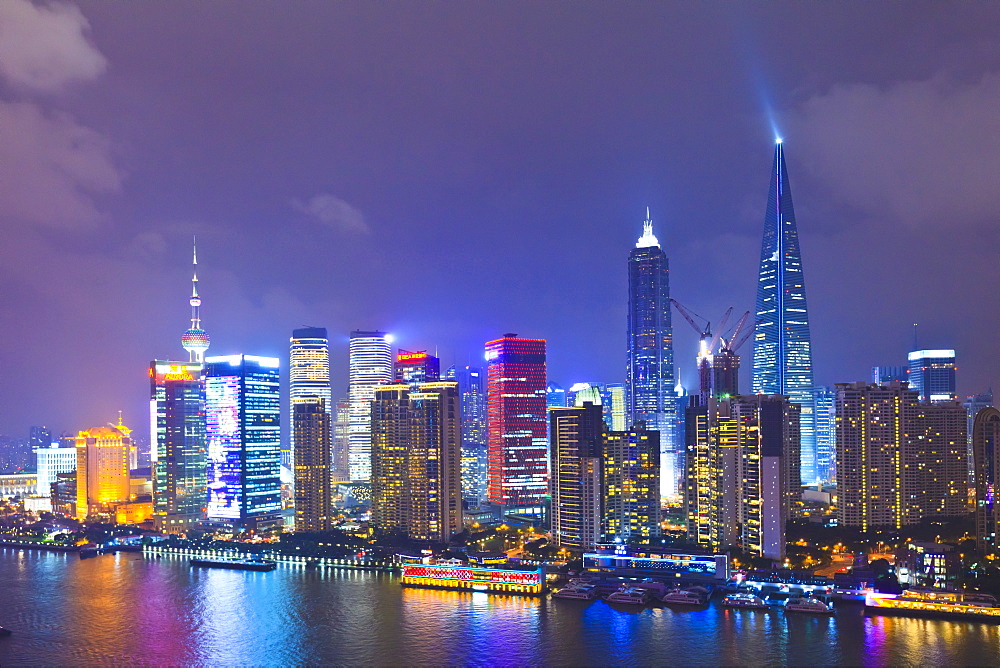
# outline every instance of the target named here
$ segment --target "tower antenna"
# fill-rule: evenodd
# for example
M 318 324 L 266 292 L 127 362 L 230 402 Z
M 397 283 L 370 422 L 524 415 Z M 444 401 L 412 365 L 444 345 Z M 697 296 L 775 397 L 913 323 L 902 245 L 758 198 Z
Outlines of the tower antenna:
M 210 338 L 208 334 L 201 326 L 200 312 L 201 298 L 198 292 L 198 287 L 197 266 L 198 268 L 196 237 L 193 237 L 193 256 L 192 292 L 189 301 L 191 308 L 191 326 L 182 336 L 182 347 L 189 352 L 189 362 L 200 364 L 204 362 L 204 355 L 210 344 Z

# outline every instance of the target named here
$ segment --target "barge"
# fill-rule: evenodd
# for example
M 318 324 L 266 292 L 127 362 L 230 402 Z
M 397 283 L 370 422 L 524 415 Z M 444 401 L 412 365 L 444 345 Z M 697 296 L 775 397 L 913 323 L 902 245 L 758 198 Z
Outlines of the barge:
M 277 566 L 276 562 L 262 559 L 232 559 L 210 558 L 191 558 L 189 564 L 193 567 L 218 568 L 236 570 L 263 571 L 271 571 L 275 570 Z

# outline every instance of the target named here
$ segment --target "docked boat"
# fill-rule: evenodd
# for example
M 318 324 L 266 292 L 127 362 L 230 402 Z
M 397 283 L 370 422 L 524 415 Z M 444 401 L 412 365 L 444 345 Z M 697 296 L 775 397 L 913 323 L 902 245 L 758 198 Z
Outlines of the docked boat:
M 552 593 L 553 597 L 557 598 L 581 600 L 594 600 L 597 596 L 597 586 L 590 584 L 584 584 L 570 584 L 563 588 Z
M 704 605 L 707 601 L 698 593 L 690 590 L 680 589 L 676 589 L 666 592 L 660 599 L 664 604 L 679 605 L 693 605 L 697 606 Z
M 815 598 L 809 597 L 792 597 L 785 602 L 785 610 L 789 612 L 799 612 L 811 614 L 828 615 L 835 613 L 832 603 L 825 603 Z
M 612 603 L 616 603 L 634 605 L 647 605 L 651 597 L 650 593 L 646 590 L 634 587 L 626 586 L 622 586 L 619 590 L 607 596 L 605 600 Z
M 277 565 L 274 561 L 259 559 L 232 559 L 210 558 L 192 558 L 189 563 L 193 567 L 220 568 L 225 569 L 259 571 L 272 571 L 276 569 Z
M 751 593 L 736 593 L 727 595 L 722 601 L 722 605 L 726 607 L 764 610 L 768 607 L 764 600 L 758 596 Z
M 866 614 L 894 614 L 910 616 L 955 617 L 972 618 L 1000 623 L 1000 609 L 994 600 L 987 596 L 929 588 L 911 588 L 898 595 L 878 593 L 870 591 L 865 595 Z

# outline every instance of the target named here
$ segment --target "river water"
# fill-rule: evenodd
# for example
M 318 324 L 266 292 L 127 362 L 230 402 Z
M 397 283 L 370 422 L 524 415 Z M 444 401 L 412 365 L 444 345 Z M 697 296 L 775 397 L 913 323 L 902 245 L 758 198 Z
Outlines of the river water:
M 395 576 L 354 571 L 310 570 L 284 565 L 269 573 L 190 568 L 184 558 L 143 559 L 141 555 L 124 553 L 80 560 L 77 555 L 0 549 L 0 625 L 15 631 L 13 636 L 0 639 L 0 665 L 293 665 L 694 665 L 1000 665 L 1000 624 L 866 616 L 859 604 L 840 606 L 835 617 L 823 618 L 774 612 L 720 609 L 716 601 L 707 610 L 616 609 L 600 601 L 586 602 L 403 588 Z

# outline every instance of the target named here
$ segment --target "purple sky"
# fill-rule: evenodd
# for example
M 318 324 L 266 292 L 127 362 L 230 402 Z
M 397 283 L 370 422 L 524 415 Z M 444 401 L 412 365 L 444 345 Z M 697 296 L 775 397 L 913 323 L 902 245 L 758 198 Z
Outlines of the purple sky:
M 110 421 L 123 409 L 127 423 L 146 433 L 149 359 L 183 357 L 178 338 L 187 325 L 190 236 L 198 234 L 204 325 L 212 335 L 214 355 L 242 352 L 285 357 L 291 329 L 308 324 L 330 329 L 335 394 L 346 390 L 346 334 L 354 328 L 392 330 L 402 348 L 439 350 L 444 365 L 481 360 L 482 342 L 506 331 L 549 340 L 550 378 L 566 386 L 575 381 L 621 382 L 624 375 L 626 262 L 648 204 L 671 265 L 672 295 L 704 316 L 751 309 L 774 133 L 783 135 L 801 237 L 818 383 L 864 380 L 872 364 L 902 364 L 918 321 L 921 346 L 958 349 L 960 394 L 978 392 L 1000 380 L 996 349 L 1000 252 L 1000 3 L 389 2 L 86 2 L 76 5 L 6 0 L 0 4 L 0 211 L 4 235 L 0 281 L 0 433 L 25 437 L 30 423 L 71 431 Z M 678 318 L 676 355 L 684 383 L 693 385 L 695 335 Z

